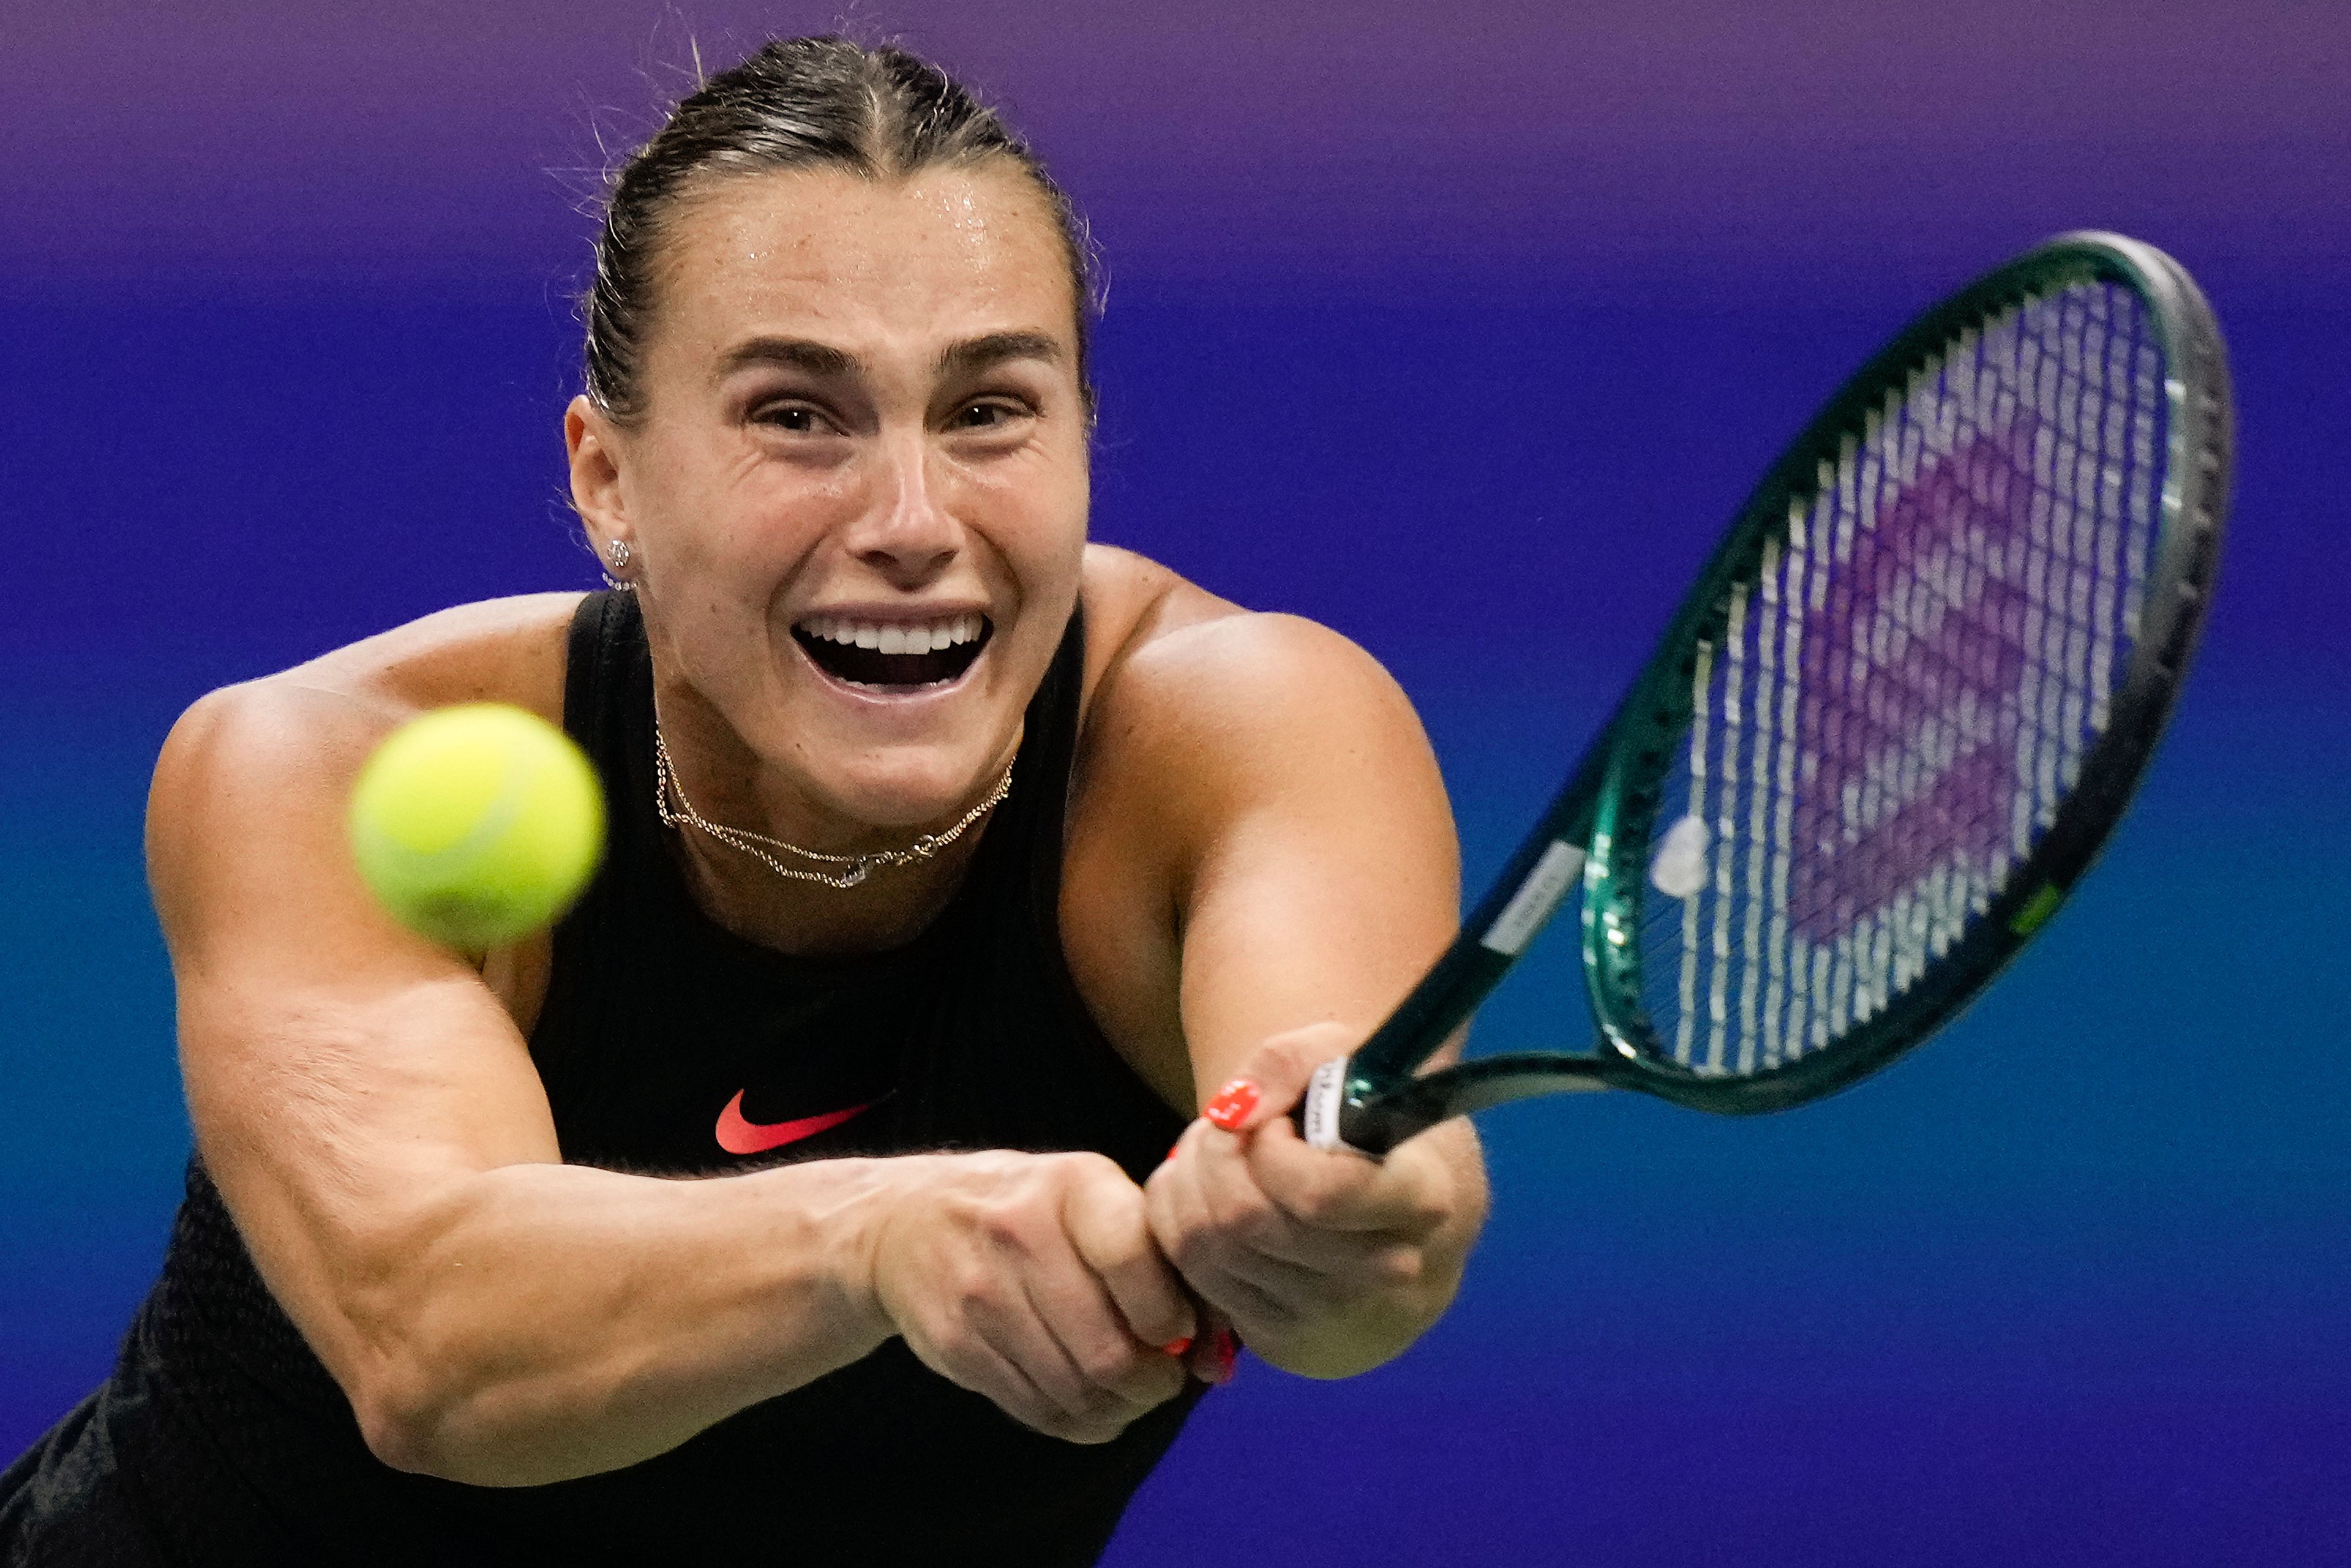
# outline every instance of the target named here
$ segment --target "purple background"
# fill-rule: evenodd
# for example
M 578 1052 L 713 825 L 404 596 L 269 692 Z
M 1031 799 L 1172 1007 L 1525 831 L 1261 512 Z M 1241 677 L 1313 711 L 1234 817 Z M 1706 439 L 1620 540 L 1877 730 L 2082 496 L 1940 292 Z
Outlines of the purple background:
M 2143 804 L 2098 874 L 2000 989 L 1929 1051 L 1858 1092 L 1789 1118 L 1727 1124 L 1631 1099 L 1520 1106 L 1487 1118 L 1498 1212 L 1455 1313 L 1399 1364 L 1344 1385 L 1312 1385 L 1248 1363 L 1140 1497 L 1111 1560 L 1646 1563 L 2337 1563 L 2351 1534 L 2351 1080 L 2337 915 L 2351 889 L 2351 687 L 2338 622 L 2351 402 L 2351 12 L 2324 4 L 1860 5 L 1226 4 L 1144 10 L 1050 4 L 859 7 L 860 32 L 899 32 L 1005 102 L 1087 208 L 1111 267 L 1096 528 L 1245 602 L 1317 615 L 1383 655 L 1420 701 L 1453 786 L 1473 880 L 1489 873 L 1606 706 L 1748 480 L 1865 351 L 1934 295 L 2051 231 L 2107 225 L 2163 244 L 2202 277 L 2232 340 L 2243 431 L 2235 530 L 2207 652 Z M 645 128 L 697 40 L 714 65 L 765 33 L 829 26 L 822 10 L 595 4 L 413 5 L 362 18 L 289 5 L 14 6 L 0 73 L 0 517 L 10 598 L 0 660 L 0 1458 L 17 1450 L 98 1378 L 160 1252 L 187 1137 L 171 1060 L 170 983 L 140 878 L 144 773 L 172 716 L 197 694 L 456 600 L 592 580 L 560 506 L 559 433 L 595 171 Z M 1485 1046 L 1581 1043 L 1573 974 L 1554 936 L 1483 1023 Z

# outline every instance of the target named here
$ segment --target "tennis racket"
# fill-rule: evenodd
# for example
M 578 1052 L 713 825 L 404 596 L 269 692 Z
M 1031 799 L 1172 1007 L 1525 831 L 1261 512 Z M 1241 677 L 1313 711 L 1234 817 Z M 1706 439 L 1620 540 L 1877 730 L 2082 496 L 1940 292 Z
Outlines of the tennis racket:
M 1740 510 L 1612 718 L 1434 968 L 1360 1050 L 1318 1069 L 1296 1113 L 1310 1143 L 1379 1155 L 1440 1119 L 1572 1088 L 1624 1087 L 1716 1113 L 1774 1112 L 1823 1097 L 1882 1068 L 1958 1013 L 2046 923 L 2120 820 L 2170 711 L 2206 614 L 2227 507 L 2233 424 L 2224 348 L 2210 311 L 2187 272 L 2153 246 L 2086 231 L 2055 238 L 1968 286 L 1914 321 L 1827 402 Z M 1571 893 L 1580 893 L 1583 969 L 1598 1040 L 1593 1054 L 1517 1053 L 1473 1059 L 1420 1077 L 1414 1072 L 1468 1018 Z

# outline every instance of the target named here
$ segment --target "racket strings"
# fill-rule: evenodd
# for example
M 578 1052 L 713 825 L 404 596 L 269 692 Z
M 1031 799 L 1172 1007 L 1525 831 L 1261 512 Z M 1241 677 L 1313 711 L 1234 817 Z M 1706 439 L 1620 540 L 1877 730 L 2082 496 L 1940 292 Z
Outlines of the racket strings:
M 1980 920 L 2053 819 L 2108 716 L 2115 683 L 2136 637 L 2157 524 L 2165 438 L 2164 363 L 2143 303 L 2126 288 L 2084 282 L 2026 301 L 1958 339 L 1863 419 L 1729 601 L 1719 632 L 1697 651 L 1683 764 L 1668 777 L 1652 834 L 1653 872 L 1639 925 L 1644 998 L 1659 1050 L 1702 1074 L 1752 1074 L 1824 1048 L 1885 1010 Z

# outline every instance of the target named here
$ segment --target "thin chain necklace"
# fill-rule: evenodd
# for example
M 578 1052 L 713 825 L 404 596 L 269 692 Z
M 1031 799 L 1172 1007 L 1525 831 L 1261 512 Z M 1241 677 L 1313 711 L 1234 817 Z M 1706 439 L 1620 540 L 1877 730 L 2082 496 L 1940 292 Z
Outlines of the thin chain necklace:
M 861 854 L 834 854 L 806 849 L 768 835 L 715 823 L 702 817 L 685 798 L 656 720 L 655 728 L 656 808 L 661 822 L 675 831 L 683 822 L 761 862 L 780 877 L 845 890 L 862 883 L 874 871 L 891 869 L 928 859 L 951 843 L 1006 799 L 1011 787 L 1013 771 L 1010 765 L 991 792 L 951 827 L 940 833 L 921 835 L 904 849 L 874 851 Z M 773 852 L 797 856 L 837 870 L 809 869 L 785 865 Z

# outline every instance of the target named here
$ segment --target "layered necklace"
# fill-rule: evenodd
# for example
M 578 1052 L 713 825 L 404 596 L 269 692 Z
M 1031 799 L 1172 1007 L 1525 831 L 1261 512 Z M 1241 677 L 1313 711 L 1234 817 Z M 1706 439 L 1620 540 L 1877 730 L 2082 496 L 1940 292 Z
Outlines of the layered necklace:
M 949 828 L 938 833 L 920 835 L 908 846 L 858 854 L 837 854 L 810 850 L 759 832 L 716 824 L 700 816 L 684 795 L 656 720 L 654 727 L 656 805 L 661 822 L 674 831 L 685 824 L 760 862 L 782 878 L 845 889 L 862 884 L 871 873 L 927 860 L 952 843 L 1006 799 L 1011 787 L 1013 769 L 1009 765 L 990 793 Z M 812 866 L 787 865 L 778 855 L 797 856 Z

